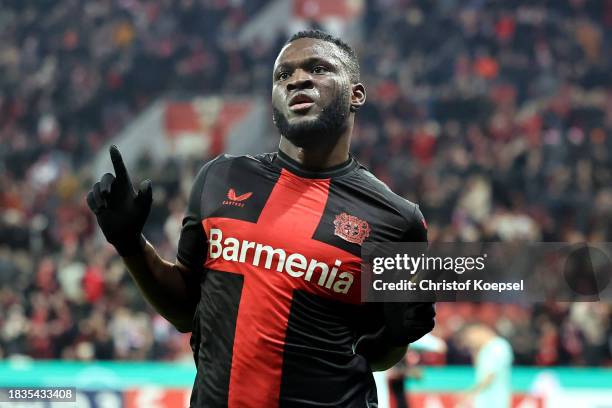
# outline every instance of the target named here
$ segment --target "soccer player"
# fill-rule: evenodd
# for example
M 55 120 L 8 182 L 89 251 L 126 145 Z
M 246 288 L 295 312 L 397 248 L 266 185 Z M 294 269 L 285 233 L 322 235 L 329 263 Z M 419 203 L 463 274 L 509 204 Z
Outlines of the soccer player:
M 477 323 L 471 323 L 462 328 L 458 336 L 462 345 L 468 349 L 471 354 L 476 373 L 476 384 L 464 394 L 458 406 L 480 408 L 492 407 L 507 408 L 511 407 L 512 390 L 511 379 L 513 356 L 512 348 L 508 341 L 497 335 L 495 331 L 483 324 Z
M 106 173 L 86 197 L 107 240 L 116 247 L 138 287 L 157 311 L 183 332 L 192 332 L 191 341 L 197 372 L 191 398 L 191 407 L 375 407 L 377 399 L 372 370 L 386 370 L 405 355 L 406 346 L 433 329 L 435 312 L 432 303 L 363 303 L 360 298 L 360 248 L 365 241 L 427 241 L 425 223 L 418 206 L 394 194 L 348 153 L 356 111 L 366 102 L 366 91 L 359 79 L 359 66 L 353 49 L 339 39 L 315 30 L 295 34 L 282 49 L 274 65 L 272 97 L 273 119 L 281 136 L 278 152 L 253 156 L 220 156 L 204 165 L 195 178 L 182 228 L 176 262 L 163 261 L 141 233 L 152 203 L 151 181 L 144 181 L 136 192 L 116 146 L 109 151 L 116 175 Z

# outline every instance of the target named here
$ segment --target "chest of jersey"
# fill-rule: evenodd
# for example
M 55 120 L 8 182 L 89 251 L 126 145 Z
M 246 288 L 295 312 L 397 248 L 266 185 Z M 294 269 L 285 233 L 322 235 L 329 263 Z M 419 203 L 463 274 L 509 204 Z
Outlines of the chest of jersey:
M 358 303 L 360 296 L 360 257 L 314 237 L 319 228 L 329 195 L 330 181 L 326 179 L 305 179 L 283 171 L 276 180 L 259 180 L 251 184 L 251 192 L 243 182 L 239 189 L 230 187 L 217 206 L 210 208 L 209 215 L 202 222 L 208 241 L 208 254 L 205 266 L 211 269 L 242 274 L 260 282 L 269 290 L 282 297 L 289 296 L 294 289 L 301 290 L 351 303 Z M 335 227 L 326 233 L 332 236 L 336 232 Z M 350 230 L 348 224 L 345 229 Z
M 382 223 L 380 214 L 388 212 L 387 208 L 367 201 L 368 193 L 355 184 L 347 185 L 345 177 L 339 186 L 337 178 L 328 179 L 300 177 L 287 170 L 269 167 L 247 159 L 217 167 L 207 176 L 202 195 L 201 218 L 207 244 L 205 267 L 208 274 L 202 284 L 202 296 L 199 315 L 203 371 L 214 371 L 214 364 L 225 351 L 227 382 L 209 389 L 228 389 L 227 406 L 277 406 L 279 401 L 289 401 L 292 394 L 304 398 L 300 390 L 309 378 L 336 381 L 345 374 L 349 385 L 369 371 L 351 351 L 354 337 L 371 305 L 361 303 L 361 244 L 368 239 L 385 239 L 381 232 L 393 231 L 383 226 L 396 223 Z M 232 339 L 230 348 L 220 339 Z M 257 389 L 257 400 L 253 400 L 252 389 Z M 220 376 L 203 375 L 211 381 Z M 372 312 L 372 325 L 379 326 Z M 222 321 L 227 327 L 212 326 Z M 343 398 L 349 392 L 339 391 Z

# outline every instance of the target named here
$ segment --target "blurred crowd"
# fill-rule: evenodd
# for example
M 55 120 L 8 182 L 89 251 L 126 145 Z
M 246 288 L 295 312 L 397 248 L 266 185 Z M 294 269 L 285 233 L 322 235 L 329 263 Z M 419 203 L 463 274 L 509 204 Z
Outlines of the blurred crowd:
M 188 337 L 178 333 L 146 305 L 112 248 L 102 243 L 84 198 L 94 179 L 87 165 L 105 143 L 155 99 L 170 92 L 252 94 L 269 95 L 272 63 L 289 32 L 268 43 L 254 37 L 246 47 L 237 41 L 239 30 L 267 1 L 213 0 L 152 1 L 139 0 L 61 1 L 42 0 L 35 2 L 6 1 L 0 12 L 0 349 L 0 358 L 24 354 L 36 358 L 95 359 L 189 359 Z M 429 238 L 434 241 L 525 240 L 559 242 L 612 242 L 612 27 L 612 0 L 531 1 L 365 0 L 361 41 L 355 44 L 369 98 L 359 113 L 352 149 L 356 157 L 398 193 L 419 204 L 429 223 Z M 512 342 L 518 364 L 612 364 L 612 310 L 608 303 L 547 304 L 534 307 L 482 304 L 440 305 L 437 333 L 449 341 L 448 363 L 466 363 L 464 352 L 453 347 L 453 335 L 460 325 L 475 317 L 489 323 Z M 163 168 L 154 168 L 144 154 L 133 177 L 154 179 L 154 207 L 144 232 L 166 258 L 173 259 L 190 182 L 202 162 L 169 160 Z

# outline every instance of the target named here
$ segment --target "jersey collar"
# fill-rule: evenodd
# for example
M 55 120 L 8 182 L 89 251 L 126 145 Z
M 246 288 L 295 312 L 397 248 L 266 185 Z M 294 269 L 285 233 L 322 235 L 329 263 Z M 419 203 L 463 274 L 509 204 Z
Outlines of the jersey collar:
M 343 163 L 320 171 L 314 171 L 306 169 L 299 163 L 286 154 L 279 150 L 275 155 L 273 160 L 276 165 L 289 171 L 300 177 L 307 178 L 320 178 L 324 179 L 338 177 L 347 174 L 357 167 L 358 163 L 349 152 L 349 159 Z

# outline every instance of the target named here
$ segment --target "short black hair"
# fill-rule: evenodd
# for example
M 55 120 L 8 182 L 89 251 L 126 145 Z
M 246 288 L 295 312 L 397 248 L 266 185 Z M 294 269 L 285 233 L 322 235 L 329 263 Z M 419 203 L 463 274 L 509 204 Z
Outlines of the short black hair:
M 305 30 L 293 34 L 286 43 L 287 44 L 302 38 L 308 38 L 322 40 L 334 44 L 342 51 L 346 58 L 344 61 L 349 72 L 350 78 L 353 83 L 359 82 L 360 78 L 360 69 L 357 56 L 353 48 L 339 38 L 325 32 L 318 30 Z

